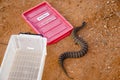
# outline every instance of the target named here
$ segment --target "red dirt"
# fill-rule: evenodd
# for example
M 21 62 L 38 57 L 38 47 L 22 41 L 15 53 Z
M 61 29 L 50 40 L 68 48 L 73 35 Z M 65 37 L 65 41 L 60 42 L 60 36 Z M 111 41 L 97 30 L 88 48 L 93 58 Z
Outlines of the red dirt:
M 74 27 L 81 25 L 82 22 L 85 21 L 87 22 L 87 26 L 82 30 L 78 34 L 83 37 L 88 43 L 89 47 L 89 49 L 88 53 L 84 57 L 76 59 L 69 59 L 65 60 L 65 66 L 70 76 L 74 78 L 74 80 L 120 80 L 120 0 L 69 0 L 46 0 L 65 17 Z M 14 34 L 18 34 L 20 32 L 33 32 L 32 30 L 26 22 L 22 19 L 21 14 L 28 9 L 40 3 L 45 0 L 0 0 L 0 43 L 8 43 L 8 41 L 10 37 L 10 35 Z M 78 50 L 79 46 L 75 45 L 70 35 L 62 40 L 55 44 L 47 46 L 47 54 L 45 66 L 42 80 L 70 80 L 64 73 L 58 63 L 58 59 L 59 55 L 66 51 L 71 51 Z M 6 47 L 6 45 L 0 44 L 0 62 L 1 64 L 3 58 Z

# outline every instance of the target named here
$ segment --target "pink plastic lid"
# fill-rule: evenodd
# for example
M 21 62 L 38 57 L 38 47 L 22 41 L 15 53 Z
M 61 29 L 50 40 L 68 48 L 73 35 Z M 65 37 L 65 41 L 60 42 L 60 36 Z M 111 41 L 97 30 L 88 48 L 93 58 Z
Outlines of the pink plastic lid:
M 47 43 L 50 44 L 57 42 L 70 34 L 73 28 L 71 24 L 62 16 L 47 2 L 44 2 L 24 12 L 22 15 L 25 20 L 32 28 L 36 33 L 41 34 L 45 37 L 47 38 Z

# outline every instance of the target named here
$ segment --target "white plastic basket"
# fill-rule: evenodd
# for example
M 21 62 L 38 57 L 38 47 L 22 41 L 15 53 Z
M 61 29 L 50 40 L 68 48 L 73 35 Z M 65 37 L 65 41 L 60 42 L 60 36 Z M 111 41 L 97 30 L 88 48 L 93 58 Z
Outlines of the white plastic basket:
M 3 59 L 3 61 L 1 65 L 0 72 L 0 80 L 40 80 L 42 79 L 42 75 L 45 61 L 46 53 L 47 55 L 46 50 L 46 46 L 47 42 L 46 38 L 40 37 L 42 36 L 32 35 L 28 35 L 23 34 L 19 35 L 12 35 L 11 37 L 5 53 L 5 55 Z

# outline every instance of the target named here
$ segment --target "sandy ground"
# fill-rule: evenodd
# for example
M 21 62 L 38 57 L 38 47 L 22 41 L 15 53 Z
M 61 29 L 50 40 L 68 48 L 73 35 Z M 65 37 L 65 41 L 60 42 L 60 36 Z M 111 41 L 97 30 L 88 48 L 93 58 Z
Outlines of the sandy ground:
M 120 0 L 46 0 L 65 17 L 74 27 L 81 25 L 82 21 L 86 21 L 87 25 L 84 29 L 79 32 L 79 35 L 83 37 L 88 43 L 89 47 L 89 49 L 88 53 L 84 57 L 76 59 L 67 59 L 65 62 L 65 66 L 70 76 L 74 78 L 74 80 L 120 80 Z M 22 12 L 23 12 L 32 7 L 40 3 L 45 0 L 0 0 L 0 43 L 4 43 L 7 44 L 11 34 L 17 34 L 20 32 L 33 32 L 31 28 L 25 22 L 22 18 L 21 16 Z M 70 80 L 64 73 L 60 67 L 58 63 L 58 59 L 59 55 L 66 51 L 71 51 L 78 50 L 79 46 L 75 45 L 70 35 L 62 40 L 55 44 L 47 46 L 47 54 L 44 71 L 42 80 Z M 6 47 L 6 45 L 2 44 L 0 44 L 0 62 L 1 64 L 3 58 Z

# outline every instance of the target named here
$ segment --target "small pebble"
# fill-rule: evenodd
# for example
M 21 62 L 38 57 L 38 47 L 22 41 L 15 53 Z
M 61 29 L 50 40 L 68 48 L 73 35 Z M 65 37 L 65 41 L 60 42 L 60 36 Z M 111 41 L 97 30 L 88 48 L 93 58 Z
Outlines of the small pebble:
M 100 6 L 97 5 L 94 7 L 98 8 Z
M 112 26 L 113 29 L 118 27 L 116 26 Z
M 104 28 L 108 28 L 108 26 L 106 25 L 104 25 Z
M 110 9 L 107 9 L 107 11 L 110 11 Z
M 111 19 L 109 17 L 105 19 L 107 20 L 107 21 Z
M 108 70 L 112 68 L 110 67 L 109 65 L 107 68 Z
M 107 1 L 107 4 L 111 3 L 109 2 L 111 1 Z
M 115 31 L 118 31 L 117 27 L 116 29 L 115 27 Z
M 91 28 L 88 30 L 93 31 L 94 28 Z
M 112 17 L 114 15 L 112 11 L 109 16 Z
M 111 3 L 115 3 L 115 0 L 114 0 L 112 1 L 111 2 Z

